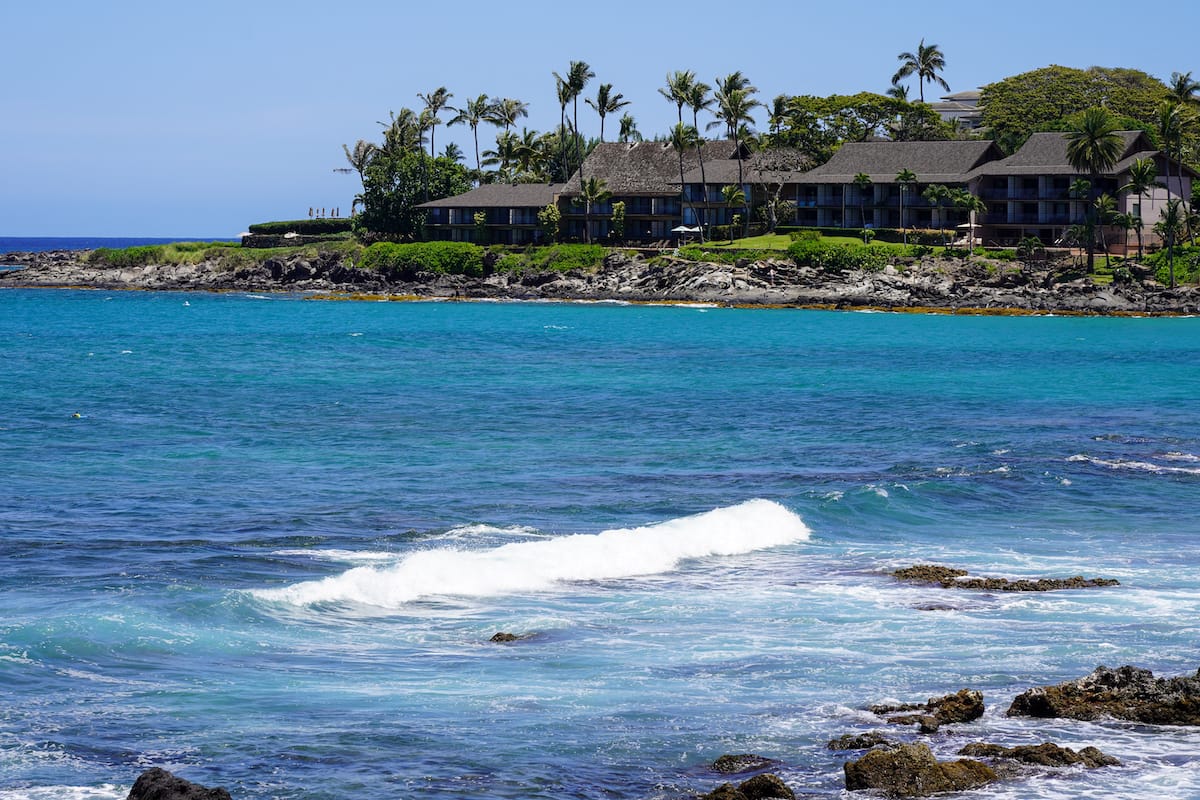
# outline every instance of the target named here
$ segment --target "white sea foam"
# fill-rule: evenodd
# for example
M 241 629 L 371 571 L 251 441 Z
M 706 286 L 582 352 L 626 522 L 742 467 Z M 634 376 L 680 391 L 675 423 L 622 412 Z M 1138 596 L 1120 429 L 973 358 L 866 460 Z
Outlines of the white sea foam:
M 392 561 L 396 561 L 398 557 L 396 553 L 372 551 L 354 551 L 338 549 L 285 549 L 274 551 L 271 555 L 280 556 L 296 556 L 307 557 L 317 560 L 333 561 L 345 563 L 370 563 Z
M 127 796 L 129 790 L 107 784 L 96 787 L 76 786 L 47 786 L 0 790 L 0 800 L 121 800 Z
M 301 605 L 325 603 L 354 603 L 390 608 L 432 597 L 478 597 L 546 591 L 573 581 L 611 580 L 670 572 L 685 560 L 714 556 L 732 556 L 809 539 L 810 532 L 800 517 L 778 504 L 767 500 L 752 500 L 740 504 L 648 526 L 506 544 L 486 551 L 446 547 L 415 552 L 391 567 L 358 567 L 325 579 L 254 592 L 259 599 Z
M 1097 458 L 1083 454 L 1076 454 L 1067 458 L 1067 462 L 1081 462 L 1116 470 L 1140 471 L 1161 474 L 1187 474 L 1200 475 L 1200 467 L 1187 467 L 1165 466 L 1151 462 L 1126 459 L 1105 459 Z

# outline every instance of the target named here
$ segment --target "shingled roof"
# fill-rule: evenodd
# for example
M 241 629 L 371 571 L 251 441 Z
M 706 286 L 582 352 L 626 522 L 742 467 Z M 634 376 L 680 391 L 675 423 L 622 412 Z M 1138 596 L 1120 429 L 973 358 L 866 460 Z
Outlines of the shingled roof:
M 811 163 L 811 159 L 798 148 L 771 148 L 767 150 L 748 154 L 743 160 L 742 171 L 743 181 L 750 183 L 795 183 L 796 179 Z M 737 184 L 738 164 L 735 154 L 731 153 L 729 157 L 705 163 L 703 176 L 708 184 Z M 684 182 L 691 184 L 701 183 L 701 173 L 698 163 L 695 168 L 685 173 Z M 678 170 L 676 161 L 675 185 L 678 186 Z
M 555 202 L 557 196 L 562 192 L 563 184 L 532 183 L 528 184 L 484 184 L 460 195 L 422 203 L 417 208 L 491 208 L 544 207 Z
M 607 189 L 615 195 L 659 195 L 679 193 L 679 156 L 669 143 L 659 142 L 618 143 L 620 142 L 598 143 L 584 161 L 584 173 L 588 178 L 595 177 L 605 180 Z M 727 140 L 707 141 L 702 148 L 707 170 L 708 163 L 735 158 L 734 142 Z M 684 155 L 684 173 L 698 167 L 699 162 L 695 149 L 689 149 Z M 577 171 L 566 184 L 563 195 L 579 195 L 581 185 Z
M 1068 135 L 1062 132 L 1041 132 L 1031 134 L 1024 144 L 1012 155 L 999 161 L 983 165 L 976 170 L 976 174 L 990 176 L 1017 175 L 1078 175 L 1078 171 L 1070 165 L 1067 157 Z M 1143 131 L 1121 131 L 1117 133 L 1122 138 L 1121 155 L 1109 174 L 1120 174 L 1137 158 L 1151 158 L 1159 154 L 1148 136 Z
M 893 183 L 900 172 L 906 169 L 911 170 L 921 183 L 965 183 L 972 172 L 986 162 L 1002 159 L 1002 153 L 994 142 L 983 140 L 957 140 L 951 141 L 901 142 L 889 141 L 846 143 L 825 164 L 797 177 L 795 182 L 806 184 L 851 183 L 857 174 L 866 173 L 873 183 Z

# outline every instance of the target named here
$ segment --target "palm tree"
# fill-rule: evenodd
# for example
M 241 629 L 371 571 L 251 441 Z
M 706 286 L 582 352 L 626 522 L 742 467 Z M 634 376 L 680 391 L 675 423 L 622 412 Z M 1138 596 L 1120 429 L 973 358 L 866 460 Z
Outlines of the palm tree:
M 887 96 L 900 101 L 904 103 L 908 103 L 908 87 L 893 80 L 891 85 L 885 94 Z
M 1171 191 L 1170 160 L 1172 157 L 1172 144 L 1182 139 L 1182 126 L 1183 116 L 1180 104 L 1173 100 L 1164 100 L 1157 108 L 1158 133 L 1163 143 L 1163 149 L 1167 159 L 1167 168 L 1166 181 L 1168 197 Z
M 1139 158 L 1129 167 L 1129 182 L 1122 186 L 1119 191 L 1132 193 L 1138 196 L 1138 213 L 1134 215 L 1137 219 L 1135 226 L 1138 237 L 1138 259 L 1141 260 L 1143 256 L 1143 246 L 1141 216 L 1143 203 L 1142 198 L 1155 184 L 1157 176 L 1157 169 L 1153 160 Z
M 377 146 L 364 140 L 358 140 L 353 150 L 343 143 L 343 150 L 350 167 L 335 168 L 335 172 L 346 174 L 356 172 L 360 178 L 360 183 L 365 194 L 365 171 L 378 150 Z M 362 199 L 362 193 L 353 198 L 350 213 L 353 218 L 356 206 Z
M 1170 288 L 1175 289 L 1174 248 L 1179 237 L 1183 234 L 1186 223 L 1186 212 L 1183 207 L 1183 201 L 1177 198 L 1172 198 L 1167 200 L 1166 206 L 1161 211 L 1160 220 L 1155 226 L 1154 230 L 1164 241 L 1167 245 L 1170 282 Z
M 506 133 L 515 125 L 518 118 L 528 118 L 528 106 L 526 102 L 510 98 L 501 98 L 493 101 L 487 120 L 498 127 L 503 127 Z
M 612 197 L 612 193 L 606 189 L 606 180 L 593 177 L 581 181 L 581 198 L 585 204 L 585 213 L 584 226 L 585 242 L 590 243 L 590 224 L 593 205 L 604 202 Z
M 702 109 L 709 109 L 714 101 L 709 95 L 711 87 L 705 83 L 697 81 L 691 84 L 685 99 L 686 103 L 691 109 L 693 113 L 693 128 L 698 131 L 698 112 Z M 709 199 L 703 152 L 704 141 L 701 137 L 697 137 L 696 148 L 701 176 L 701 194 L 702 204 L 700 226 L 705 232 L 702 236 L 702 240 L 707 232 L 707 215 Z
M 860 172 L 854 176 L 852 183 L 858 188 L 858 192 L 860 209 L 860 225 L 864 230 L 867 228 L 865 214 L 865 195 L 867 191 L 872 185 L 872 180 L 868 174 Z
M 907 245 L 907 231 L 905 226 L 904 209 L 905 191 L 917 182 L 917 175 L 909 169 L 905 168 L 900 171 L 896 177 L 896 181 L 899 185 L 900 193 L 900 223 L 902 230 L 903 242 Z
M 986 213 L 987 209 L 986 203 L 979 197 L 964 189 L 952 190 L 951 197 L 954 207 L 967 213 L 968 227 L 969 249 L 974 247 L 974 237 L 976 225 L 975 221 L 979 213 Z
M 608 113 L 614 113 L 631 104 L 629 100 L 624 100 L 623 94 L 618 93 L 612 94 L 612 84 L 601 84 L 598 89 L 597 95 L 595 99 L 588 98 L 584 101 L 597 112 L 600 118 L 600 141 L 604 142 L 605 119 Z
M 384 126 L 384 143 L 380 149 L 390 156 L 395 157 L 412 150 L 423 149 L 423 128 L 419 117 L 412 109 L 402 108 L 399 113 L 389 112 L 390 118 L 387 123 L 381 122 L 377 123 Z
M 722 195 L 726 205 L 730 209 L 744 206 L 747 199 L 744 189 L 740 186 L 730 184 L 722 187 Z M 734 241 L 734 223 L 732 217 L 729 221 L 730 244 L 732 245 Z
M 517 161 L 517 152 L 518 140 L 514 133 L 503 131 L 497 134 L 495 149 L 483 151 L 483 162 L 489 166 L 497 166 L 501 179 L 510 179 L 509 166 Z
M 437 115 L 442 109 L 447 107 L 450 99 L 454 96 L 444 87 L 440 87 L 433 92 L 426 94 L 418 93 L 417 97 L 425 103 L 425 109 L 428 113 L 426 120 L 430 134 L 430 157 L 434 158 L 436 128 L 442 121 Z
M 619 142 L 639 142 L 643 140 L 641 133 L 637 129 L 636 122 L 630 113 L 625 113 L 620 120 Z
M 952 196 L 951 190 L 943 184 L 934 184 L 926 187 L 922 195 L 935 209 L 937 213 L 939 224 L 939 230 L 944 243 L 945 243 L 944 222 L 944 217 L 941 211 L 942 203 L 949 202 Z
M 658 89 L 659 93 L 668 100 L 676 104 L 677 108 L 678 122 L 682 125 L 682 108 L 686 103 L 692 86 L 695 82 L 695 73 L 691 71 L 676 71 L 666 76 L 666 86 Z
M 699 135 L 695 128 L 679 122 L 672 128 L 669 138 L 670 144 L 679 156 L 679 163 L 681 194 L 681 220 L 682 218 L 682 206 L 688 202 L 684 183 L 683 154 L 694 146 L 699 139 Z M 695 211 L 693 206 L 693 216 Z
M 1198 104 L 1200 100 L 1197 95 L 1200 90 L 1200 82 L 1192 79 L 1192 71 L 1185 73 L 1173 72 L 1168 88 L 1172 99 L 1181 105 Z
M 1106 261 L 1111 263 L 1111 257 L 1108 247 L 1104 227 L 1114 222 L 1114 218 L 1117 214 L 1117 202 L 1111 195 L 1104 193 L 1097 197 L 1092 205 L 1097 227 L 1098 236 L 1105 253 Z
M 560 84 L 565 84 L 565 99 L 570 101 L 573 105 L 572 129 L 575 133 L 576 160 L 579 166 L 581 182 L 583 178 L 583 168 L 580 137 L 578 135 L 578 98 L 586 87 L 588 81 L 596 75 L 587 63 L 582 61 L 571 61 L 565 78 L 560 77 L 557 73 L 553 73 L 556 79 Z
M 1100 174 L 1109 171 L 1120 157 L 1123 139 L 1117 134 L 1118 126 L 1104 108 L 1091 108 L 1086 111 L 1077 128 L 1067 133 L 1067 159 L 1072 168 L 1089 176 L 1093 192 L 1098 185 Z M 1094 271 L 1094 241 L 1089 239 L 1087 266 L 1089 274 Z M 1095 209 L 1089 208 L 1089 215 Z
M 750 111 L 763 105 L 751 96 L 758 92 L 740 72 L 735 72 L 722 79 L 718 79 L 719 87 L 715 95 L 717 106 L 715 114 L 717 120 L 708 127 L 724 123 L 733 137 L 738 163 L 738 186 L 744 186 L 744 160 L 742 150 L 749 129 L 745 126 L 755 123 Z M 743 226 L 748 230 L 749 217 L 748 209 L 744 207 Z
M 458 124 L 467 124 L 471 129 L 473 133 L 477 166 L 477 173 L 482 171 L 478 141 L 478 127 L 480 123 L 487 120 L 493 111 L 493 103 L 484 93 L 475 98 L 470 100 L 461 108 L 451 108 L 458 113 L 446 125 L 451 126 Z
M 950 87 L 947 83 L 938 73 L 946 68 L 944 56 L 937 44 L 926 46 L 923 37 L 915 53 L 903 52 L 898 55 L 898 59 L 902 62 L 900 67 L 892 78 L 892 83 L 896 84 L 902 79 L 914 74 L 918 76 L 918 83 L 920 94 L 920 102 L 924 103 L 923 87 L 926 82 L 939 84 L 945 91 L 950 91 Z

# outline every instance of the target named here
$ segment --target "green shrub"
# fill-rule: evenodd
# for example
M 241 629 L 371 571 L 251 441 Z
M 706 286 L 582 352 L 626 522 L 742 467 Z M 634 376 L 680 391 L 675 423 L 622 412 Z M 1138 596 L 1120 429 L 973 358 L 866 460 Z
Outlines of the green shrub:
M 481 277 L 484 273 L 483 260 L 484 250 L 474 244 L 463 242 L 435 242 L 397 243 L 381 242 L 369 246 L 364 250 L 358 263 L 358 267 L 377 271 L 390 278 L 411 281 L 422 271 L 443 274 L 454 274 Z
M 115 268 L 128 268 L 144 266 L 150 264 L 163 262 L 166 248 L 161 245 L 145 245 L 119 249 L 105 248 L 100 248 L 92 252 L 89 257 L 89 263 L 107 266 Z
M 811 266 L 824 271 L 838 271 L 855 269 L 869 271 L 879 271 L 888 263 L 889 249 L 863 244 L 829 244 L 818 239 L 796 240 L 787 249 L 788 255 L 800 266 Z
M 352 220 L 348 218 L 320 218 L 316 219 L 285 221 L 275 221 L 253 224 L 249 226 L 248 230 L 251 234 L 272 235 L 281 235 L 289 232 L 293 232 L 301 235 L 317 235 L 343 233 L 349 233 L 352 228 Z

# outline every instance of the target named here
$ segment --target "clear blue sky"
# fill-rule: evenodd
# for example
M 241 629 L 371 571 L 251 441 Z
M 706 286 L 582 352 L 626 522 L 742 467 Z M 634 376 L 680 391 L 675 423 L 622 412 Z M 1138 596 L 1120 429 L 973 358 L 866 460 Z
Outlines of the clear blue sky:
M 358 177 L 332 171 L 345 163 L 340 145 L 381 138 L 378 122 L 402 106 L 420 107 L 416 94 L 447 86 L 455 104 L 482 93 L 524 99 L 530 106 L 529 128 L 546 131 L 558 123 L 552 71 L 564 72 L 571 60 L 587 61 L 598 75 L 588 90 L 605 81 L 634 102 L 628 109 L 647 138 L 670 127 L 675 109 L 656 92 L 669 70 L 692 69 L 706 82 L 740 68 L 759 88 L 764 102 L 779 94 L 823 94 L 886 90 L 901 51 L 914 50 L 921 39 L 938 44 L 946 55 L 945 78 L 954 90 L 965 90 L 1045 65 L 1133 67 L 1166 80 L 1172 71 L 1200 71 L 1195 39 L 1200 26 L 1200 6 L 1193 0 L 1171 0 L 1139 7 L 1124 0 L 1089 2 L 1010 0 L 1004 3 L 757 0 L 750 2 L 524 2 L 262 1 L 183 3 L 139 0 L 13 2 L 0 11 L 7 74 L 0 90 L 0 235 L 234 236 L 255 221 L 306 217 L 310 206 L 350 208 Z M 469 128 L 437 129 L 438 149 L 453 138 L 473 162 Z M 581 129 L 596 136 L 599 121 L 581 104 Z M 490 144 L 494 127 L 479 129 Z

